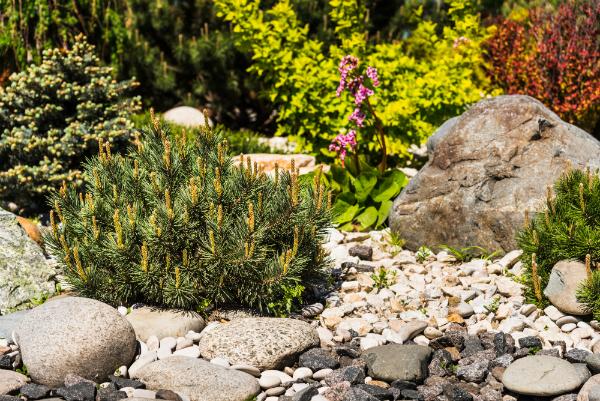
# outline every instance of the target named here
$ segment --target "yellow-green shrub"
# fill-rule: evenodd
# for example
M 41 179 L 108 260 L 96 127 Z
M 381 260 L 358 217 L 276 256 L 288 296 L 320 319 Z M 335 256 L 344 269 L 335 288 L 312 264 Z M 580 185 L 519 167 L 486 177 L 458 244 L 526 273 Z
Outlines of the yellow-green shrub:
M 238 47 L 251 54 L 253 63 L 248 70 L 262 79 L 270 88 L 263 95 L 278 105 L 278 134 L 294 136 L 306 151 L 328 155 L 325 146 L 348 125 L 347 117 L 351 112 L 346 99 L 336 97 L 335 92 L 339 78 L 337 66 L 343 55 L 352 54 L 360 57 L 379 70 L 381 85 L 373 101 L 385 125 L 391 153 L 406 158 L 408 146 L 412 143 L 421 143 L 446 119 L 459 114 L 470 104 L 491 93 L 488 81 L 482 71 L 483 61 L 480 44 L 489 32 L 480 26 L 478 15 L 468 7 L 467 0 L 452 0 L 448 11 L 451 23 L 440 30 L 433 22 L 423 21 L 407 40 L 370 46 L 364 33 L 367 20 L 365 7 L 356 0 L 332 0 L 330 16 L 338 42 L 330 47 L 309 36 L 309 27 L 301 24 L 289 0 L 278 1 L 271 9 L 263 10 L 259 0 L 216 0 L 218 15 L 231 23 Z M 368 153 L 377 145 L 361 131 L 359 138 L 359 152 Z

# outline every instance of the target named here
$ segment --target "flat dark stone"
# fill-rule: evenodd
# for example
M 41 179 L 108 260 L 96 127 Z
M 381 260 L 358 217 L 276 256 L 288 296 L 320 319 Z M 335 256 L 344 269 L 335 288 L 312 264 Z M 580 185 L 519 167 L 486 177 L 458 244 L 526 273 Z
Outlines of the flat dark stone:
M 20 388 L 19 392 L 27 398 L 31 400 L 36 400 L 44 398 L 49 394 L 51 389 L 47 386 L 38 384 L 28 383 Z
M 339 361 L 329 352 L 321 348 L 313 348 L 304 353 L 300 355 L 299 360 L 299 366 L 304 367 L 308 367 L 314 372 L 319 370 L 329 368 L 329 369 L 334 369 L 340 366 Z
M 343 401 L 379 401 L 380 399 L 374 396 L 360 388 L 356 387 L 350 387 L 344 395 Z
M 372 260 L 373 252 L 373 248 L 369 246 L 363 245 L 357 245 L 352 247 L 348 250 L 350 256 L 357 257 L 362 260 L 370 261 Z
M 145 384 L 140 381 L 121 377 L 117 376 L 111 375 L 109 377 L 110 381 L 116 385 L 117 389 L 120 389 L 126 387 L 131 387 L 135 389 L 144 389 L 146 388 Z
M 389 400 L 393 399 L 393 394 L 387 389 L 378 386 L 366 384 L 358 384 L 354 387 L 360 389 L 363 391 L 380 400 Z
M 443 386 L 443 393 L 449 401 L 473 401 L 473 396 L 466 391 L 459 387 L 455 385 L 450 385 Z
M 98 390 L 97 394 L 96 401 L 118 401 L 122 399 L 127 398 L 127 393 L 120 391 L 110 387 L 102 388 Z
M 0 369 L 12 370 L 12 361 L 10 356 L 8 355 L 3 355 L 1 356 L 0 357 Z
M 81 382 L 68 387 L 62 387 L 56 390 L 56 394 L 63 398 L 67 401 L 95 401 L 96 393 L 96 387 L 93 383 L 85 382 Z
M 537 348 L 541 349 L 543 348 L 543 344 L 541 340 L 538 337 L 534 336 L 528 336 L 526 337 L 521 338 L 518 340 L 520 348 Z
M 591 355 L 592 355 L 592 353 L 586 350 L 573 348 L 565 353 L 564 358 L 568 361 L 572 363 L 586 363 L 587 358 Z

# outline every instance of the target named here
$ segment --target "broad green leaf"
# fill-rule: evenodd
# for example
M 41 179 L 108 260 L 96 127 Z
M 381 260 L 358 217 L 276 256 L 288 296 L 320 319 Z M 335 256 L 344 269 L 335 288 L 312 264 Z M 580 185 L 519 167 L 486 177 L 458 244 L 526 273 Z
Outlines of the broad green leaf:
M 345 191 L 347 192 L 341 192 L 343 193 L 337 195 L 336 200 L 336 201 L 339 200 L 348 203 L 349 205 L 353 205 L 356 204 L 356 199 L 355 194 L 349 191 Z
M 387 201 L 383 201 L 379 209 L 378 214 L 377 222 L 375 228 L 379 228 L 387 219 L 392 206 L 393 206 L 393 201 L 389 200 L 385 200 Z
M 376 208 L 371 206 L 366 209 L 359 215 L 355 219 L 360 223 L 362 229 L 366 229 L 372 226 L 377 220 L 378 216 L 378 212 Z
M 339 192 L 349 191 L 349 175 L 347 171 L 343 168 L 336 165 L 331 165 L 331 173 L 332 181 L 331 186 L 334 191 Z
M 383 202 L 391 199 L 397 195 L 400 191 L 401 187 L 398 183 L 394 181 L 393 177 L 389 177 L 381 181 L 380 181 L 370 194 L 371 198 L 376 202 Z
M 341 201 L 336 201 L 333 207 L 333 213 L 335 217 L 334 222 L 338 224 L 342 224 L 344 223 L 351 222 L 356 215 L 360 209 L 360 205 L 351 205 L 345 202 Z
M 369 173 L 363 173 L 353 180 L 353 184 L 355 188 L 355 194 L 356 198 L 359 203 L 363 203 L 367 198 L 377 183 L 377 178 L 375 174 Z

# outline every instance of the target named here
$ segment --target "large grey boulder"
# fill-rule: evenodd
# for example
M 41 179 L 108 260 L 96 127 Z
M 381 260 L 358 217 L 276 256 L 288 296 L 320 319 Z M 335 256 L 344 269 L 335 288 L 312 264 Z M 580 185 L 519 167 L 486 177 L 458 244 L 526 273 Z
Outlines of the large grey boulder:
M 575 315 L 585 315 L 589 314 L 585 306 L 577 301 L 577 291 L 583 282 L 587 281 L 587 271 L 585 265 L 579 261 L 575 261 L 563 260 L 554 265 L 549 278 L 547 286 L 544 290 L 544 294 L 557 309 L 566 314 Z
M 135 354 L 137 343 L 134 331 L 128 321 L 113 308 L 98 301 L 76 297 L 67 297 L 49 301 L 27 313 L 15 330 L 23 362 L 27 366 L 30 377 L 37 383 L 53 387 L 61 387 L 67 374 L 73 374 L 98 382 L 105 379 L 120 366 L 130 364 Z
M 535 355 L 525 357 L 517 360 L 507 367 L 502 377 L 502 383 L 509 390 L 519 394 L 544 397 L 554 396 L 574 391 L 580 388 L 586 379 L 579 373 L 575 366 L 566 361 L 556 357 Z
M 293 363 L 299 355 L 308 349 L 319 346 L 320 341 L 316 330 L 308 323 L 298 320 L 286 318 L 274 318 L 260 317 L 258 318 L 246 318 L 235 320 L 212 329 L 204 335 L 199 345 L 202 357 L 209 359 L 217 357 L 224 357 L 234 364 L 248 364 L 262 370 L 271 369 L 280 369 Z
M 19 224 L 15 215 L 0 208 L 0 315 L 5 314 L 13 310 L 24 307 L 28 301 L 45 293 L 52 294 L 55 290 L 54 278 L 56 274 L 55 270 L 47 261 L 40 246 L 30 238 Z
M 477 103 L 457 119 L 441 126 L 439 133 L 433 135 L 429 148 L 433 151 L 428 162 L 410 182 L 395 201 L 390 214 L 390 227 L 405 239 L 407 248 L 415 250 L 422 245 L 433 246 L 443 244 L 454 246 L 479 245 L 491 250 L 509 251 L 516 248 L 515 234 L 523 226 L 525 211 L 536 211 L 545 200 L 547 186 L 552 185 L 567 168 L 600 167 L 600 142 L 584 131 L 563 121 L 540 102 L 528 96 L 514 95 L 497 97 Z
M 236 370 L 225 368 L 200 359 L 179 356 L 175 356 L 148 364 L 141 368 L 137 377 L 145 384 L 148 389 L 155 390 L 164 389 L 182 393 L 192 401 L 247 401 L 260 392 L 260 387 L 257 380 L 249 374 Z

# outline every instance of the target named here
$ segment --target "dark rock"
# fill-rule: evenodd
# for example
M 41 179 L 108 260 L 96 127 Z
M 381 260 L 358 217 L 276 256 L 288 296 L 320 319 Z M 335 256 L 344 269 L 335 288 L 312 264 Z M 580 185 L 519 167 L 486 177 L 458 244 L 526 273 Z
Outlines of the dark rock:
M 19 392 L 28 399 L 33 400 L 37 400 L 46 397 L 50 392 L 50 388 L 44 385 L 40 385 L 31 383 L 29 383 L 20 388 Z
M 461 352 L 461 357 L 468 357 L 477 353 L 484 350 L 481 340 L 477 337 L 473 336 L 469 336 L 464 339 L 464 348 Z
M 513 337 L 508 334 L 500 332 L 500 333 L 495 334 L 493 341 L 494 346 L 497 356 L 500 356 L 506 354 L 512 354 L 515 349 L 515 342 Z
M 0 395 L 0 401 L 22 401 L 21 398 L 15 396 L 7 395 Z
M 310 401 L 312 397 L 318 394 L 318 390 L 316 386 L 311 385 L 293 395 L 292 400 L 293 401 Z
M 554 348 L 551 348 L 547 349 L 543 349 L 537 352 L 536 355 L 543 355 L 556 357 L 560 358 L 560 352 L 558 349 Z
M 525 357 L 529 355 L 530 355 L 531 351 L 529 348 L 519 348 L 512 354 L 515 360 L 518 359 Z
M 173 391 L 165 389 L 161 389 L 156 392 L 156 398 L 158 399 L 162 399 L 172 401 L 183 401 L 179 395 Z
M 572 363 L 586 363 L 588 356 L 592 355 L 592 353 L 586 350 L 574 348 L 572 349 L 571 349 L 565 353 L 564 358 L 568 361 Z
M 443 387 L 449 383 L 446 379 L 437 376 L 433 376 L 426 379 L 423 385 L 419 386 L 417 390 L 418 390 L 421 400 L 426 401 L 433 401 L 437 399 L 437 397 L 443 393 Z
M 448 347 L 456 347 L 459 351 L 463 349 L 464 344 L 465 340 L 463 332 L 452 330 L 447 330 L 445 334 L 441 337 L 434 339 L 430 341 L 429 346 L 434 349 L 442 349 Z
M 432 351 L 429 347 L 418 345 L 411 345 L 389 344 L 368 349 L 364 353 L 363 358 L 366 360 L 369 374 L 373 378 L 386 381 L 403 380 L 421 382 L 427 377 L 427 369 Z
M 0 357 L 0 369 L 12 369 L 12 361 L 10 356 L 8 355 L 3 355 L 1 356 Z
M 406 400 L 415 400 L 419 399 L 419 393 L 417 390 L 405 389 L 406 390 L 401 390 L 401 396 Z
M 499 366 L 505 368 L 509 366 L 514 360 L 514 357 L 510 354 L 503 354 L 490 362 L 489 369 L 492 369 Z
M 443 393 L 449 401 L 473 401 L 473 396 L 461 388 L 455 385 L 450 384 L 443 387 Z
M 534 348 L 541 349 L 543 348 L 543 344 L 541 340 L 537 337 L 533 336 L 528 336 L 526 337 L 521 338 L 518 340 L 520 348 Z
M 502 394 L 500 390 L 492 388 L 491 386 L 484 386 L 480 391 L 480 395 L 482 399 L 482 401 L 502 401 Z M 500 383 L 500 388 L 502 388 L 502 386 Z
M 391 386 L 395 388 L 400 390 L 409 389 L 417 389 L 417 385 L 413 382 L 402 380 L 396 380 L 391 383 Z
M 390 228 L 406 240 L 406 249 L 416 250 L 423 244 L 446 244 L 457 248 L 466 244 L 477 244 L 487 249 L 501 249 L 507 252 L 517 248 L 516 233 L 522 229 L 526 211 L 535 209 L 546 197 L 546 188 L 556 181 L 569 165 L 599 167 L 600 142 L 586 132 L 563 121 L 539 101 L 527 96 L 512 95 L 483 100 L 471 107 L 446 129 L 447 133 L 438 138 L 427 163 L 403 190 L 394 203 L 389 219 Z M 542 118 L 553 125 L 540 133 L 539 123 Z
M 110 387 L 102 388 L 97 391 L 96 401 L 118 401 L 127 398 L 127 393 L 115 389 Z
M 315 372 L 319 370 L 328 368 L 333 369 L 337 368 L 339 364 L 338 360 L 333 356 L 328 351 L 321 348 L 314 348 L 300 355 L 299 360 L 299 366 L 304 367 L 308 367 Z
M 357 388 L 369 394 L 379 400 L 391 400 L 393 397 L 392 393 L 387 389 L 378 386 L 366 384 L 358 384 L 353 388 Z
M 360 264 L 352 262 L 343 262 L 341 265 L 342 269 L 347 270 L 351 269 L 349 268 L 354 268 L 358 272 L 373 272 L 374 270 L 374 266 Z
M 110 381 L 116 385 L 117 389 L 120 389 L 126 387 L 131 387 L 135 389 L 144 389 L 146 388 L 145 384 L 138 380 L 130 379 L 112 375 L 109 376 Z
M 364 245 L 357 245 L 352 247 L 348 250 L 350 256 L 357 257 L 362 260 L 371 261 L 372 259 L 373 251 L 372 247 Z
M 356 387 L 351 387 L 346 391 L 344 396 L 343 401 L 376 401 L 380 400 L 380 399 L 372 395 L 368 392 L 360 388 Z
M 335 352 L 340 356 L 345 356 L 351 358 L 357 358 L 360 356 L 360 352 L 357 348 L 346 346 L 338 346 L 335 348 Z
M 349 366 L 335 370 L 324 379 L 326 383 L 330 386 L 344 381 L 348 381 L 352 384 L 364 383 L 365 376 L 365 372 L 363 368 L 356 366 Z
M 68 387 L 62 387 L 56 390 L 56 394 L 63 398 L 67 401 L 94 401 L 96 396 L 96 386 L 88 382 L 82 382 L 75 384 Z
M 453 362 L 451 354 L 447 350 L 443 349 L 438 350 L 434 351 L 431 361 L 428 367 L 429 375 L 439 376 L 441 377 L 452 374 L 452 370 Z
M 488 371 L 489 365 L 489 361 L 484 360 L 477 362 L 464 366 L 459 366 L 456 372 L 457 377 L 463 380 L 470 382 L 474 382 L 478 383 L 484 380 Z
M 492 348 L 488 350 L 481 351 L 469 356 L 461 359 L 458 363 L 459 366 L 464 366 L 472 364 L 481 361 L 488 361 L 490 362 L 496 358 L 496 352 Z

